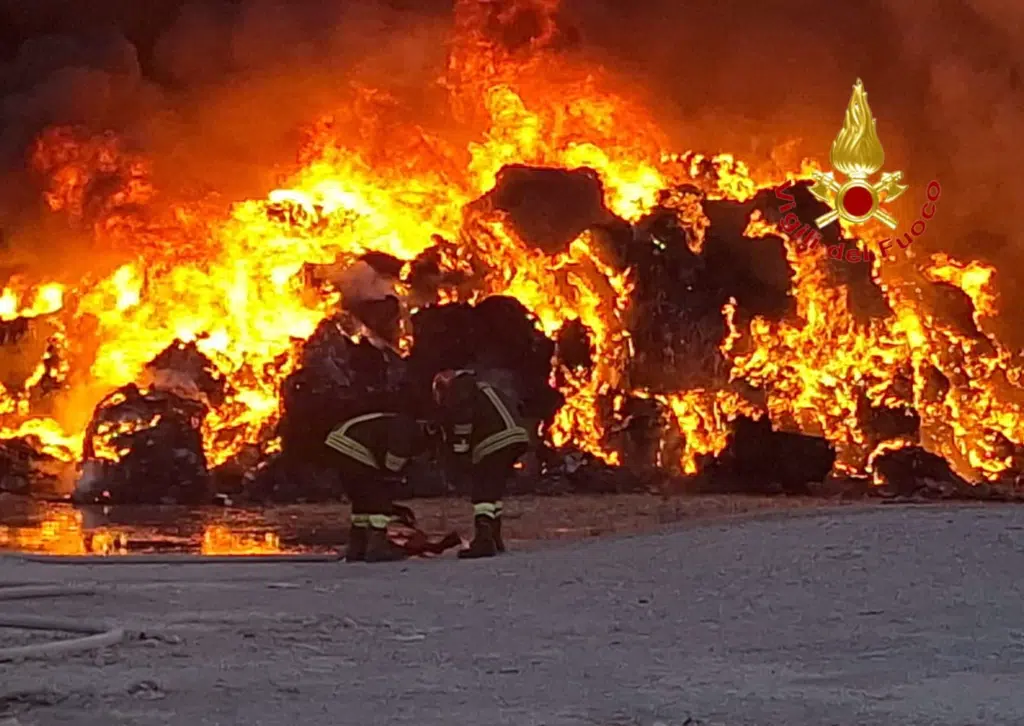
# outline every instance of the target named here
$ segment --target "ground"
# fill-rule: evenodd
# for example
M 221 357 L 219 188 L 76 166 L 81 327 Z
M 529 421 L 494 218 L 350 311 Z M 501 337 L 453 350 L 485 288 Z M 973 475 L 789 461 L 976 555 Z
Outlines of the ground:
M 691 519 L 653 533 L 564 542 L 519 543 L 517 551 L 493 560 L 462 562 L 449 558 L 392 565 L 246 564 L 87 566 L 39 564 L 0 558 L 0 582 L 98 582 L 112 585 L 101 596 L 0 604 L 2 613 L 25 609 L 66 617 L 109 618 L 142 635 L 101 655 L 72 656 L 55 663 L 0 664 L 0 712 L 26 726 L 203 725 L 353 724 L 609 726 L 665 724 L 828 726 L 1018 724 L 1024 721 L 1024 602 L 1021 591 L 1024 509 L 1012 506 L 857 506 Z

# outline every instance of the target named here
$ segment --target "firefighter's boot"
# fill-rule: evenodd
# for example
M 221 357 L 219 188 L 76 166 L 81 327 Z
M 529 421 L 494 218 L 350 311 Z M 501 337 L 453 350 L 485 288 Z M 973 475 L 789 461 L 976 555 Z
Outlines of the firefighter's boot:
M 493 534 L 497 551 L 502 554 L 506 549 L 502 533 L 502 504 L 500 501 L 495 504 L 495 515 L 493 525 Z
M 503 540 L 502 529 L 502 518 L 499 516 L 493 520 L 492 531 L 497 553 L 502 553 L 506 551 L 506 547 Z
M 475 520 L 475 527 L 474 536 L 468 548 L 459 551 L 458 557 L 462 559 L 471 559 L 495 556 L 498 552 L 495 536 L 494 518 L 486 515 L 476 515 Z
M 368 531 L 368 538 L 365 562 L 389 562 L 402 560 L 407 558 L 407 553 L 388 539 L 386 528 L 371 527 Z
M 346 562 L 361 562 L 365 560 L 367 547 L 368 529 L 367 523 L 353 523 L 350 525 L 345 555 Z

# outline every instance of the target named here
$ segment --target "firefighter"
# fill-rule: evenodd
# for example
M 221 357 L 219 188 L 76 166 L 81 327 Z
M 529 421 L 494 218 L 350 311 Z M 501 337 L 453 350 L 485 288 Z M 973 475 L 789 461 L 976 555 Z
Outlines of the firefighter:
M 505 550 L 502 534 L 502 496 L 517 459 L 527 451 L 529 439 L 528 432 L 521 424 L 519 413 L 509 399 L 488 383 L 479 380 L 474 372 L 447 370 L 437 374 L 433 381 L 433 398 L 440 411 L 439 421 L 443 432 L 448 463 L 455 479 L 461 483 L 469 476 L 469 487 L 474 514 L 474 536 L 468 548 L 459 552 L 459 557 L 465 559 L 493 556 Z
M 325 442 L 343 478 L 345 489 L 351 503 L 351 517 L 346 560 L 350 562 L 376 562 L 401 560 L 406 556 L 404 551 L 390 542 L 387 536 L 387 526 L 394 512 L 393 500 L 401 475 L 410 459 L 425 446 L 419 422 L 403 413 L 374 412 L 348 419 L 333 429 L 328 435 Z

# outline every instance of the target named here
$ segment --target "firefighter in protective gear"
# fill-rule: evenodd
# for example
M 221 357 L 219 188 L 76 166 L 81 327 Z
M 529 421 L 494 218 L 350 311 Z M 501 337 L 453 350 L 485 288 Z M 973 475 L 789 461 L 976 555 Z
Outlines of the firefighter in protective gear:
M 382 412 L 374 412 L 350 418 L 331 430 L 325 441 L 342 476 L 346 492 L 351 502 L 351 517 L 346 561 L 376 562 L 401 560 L 406 556 L 405 552 L 391 543 L 387 536 L 387 526 L 394 512 L 393 501 L 398 481 L 409 460 L 425 446 L 419 422 L 405 414 Z
M 500 392 L 489 384 L 479 380 L 472 371 L 449 371 L 436 374 L 433 383 L 433 398 L 440 410 L 440 422 L 446 444 L 448 462 L 457 481 L 470 477 L 470 490 L 474 513 L 474 536 L 468 548 L 459 552 L 459 558 L 489 557 L 505 550 L 502 534 L 502 497 L 517 460 L 528 448 L 529 436 L 514 405 Z

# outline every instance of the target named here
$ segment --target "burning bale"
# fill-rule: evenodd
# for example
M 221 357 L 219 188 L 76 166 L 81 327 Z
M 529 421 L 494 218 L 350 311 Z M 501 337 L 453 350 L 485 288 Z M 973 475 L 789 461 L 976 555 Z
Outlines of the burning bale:
M 882 493 L 893 497 L 931 499 L 967 499 L 976 498 L 978 493 L 972 485 L 955 473 L 944 459 L 917 446 L 906 446 L 882 452 L 874 461 L 875 472 L 883 487 Z
M 131 383 L 106 396 L 97 406 L 84 438 L 82 472 L 72 498 L 81 503 L 139 504 L 144 503 L 199 504 L 211 501 L 210 479 L 202 431 L 203 422 L 210 409 L 223 402 L 228 393 L 225 382 L 211 361 L 199 351 L 194 343 L 174 342 L 146 366 L 146 373 L 151 382 L 147 389 Z
M 471 206 L 470 210 L 487 215 L 497 212 L 505 215 L 510 227 L 520 239 L 548 254 L 563 252 L 583 232 L 598 225 L 609 222 L 615 216 L 606 208 L 603 184 L 595 171 L 588 168 L 571 169 L 530 167 L 523 165 L 507 165 L 499 171 L 494 188 Z
M 325 318 L 302 347 L 298 367 L 282 382 L 281 393 L 282 414 L 277 427 L 281 451 L 271 451 L 247 477 L 245 496 L 261 501 L 322 501 L 340 498 L 342 490 L 335 471 L 325 463 L 323 443 L 331 429 L 344 419 L 398 404 L 405 373 L 405 362 L 389 348 L 379 349 L 364 339 L 357 342 L 347 328 L 352 328 L 346 314 Z
M 43 444 L 37 436 L 25 436 L 13 439 L 0 440 L 0 493 L 24 495 L 31 494 L 38 496 L 54 496 L 59 494 L 66 488 L 62 485 L 73 476 L 74 463 L 47 453 Z
M 550 386 L 551 365 L 556 345 L 539 328 L 530 312 L 517 299 L 501 296 L 491 296 L 474 305 L 458 303 L 427 307 L 413 315 L 413 345 L 409 358 L 409 389 L 421 396 L 417 404 L 421 411 L 429 410 L 429 402 L 423 398 L 429 394 L 431 382 L 436 373 L 446 369 L 472 368 L 486 380 L 520 403 L 526 419 L 549 422 L 564 401 L 559 392 Z
M 775 431 L 767 417 L 757 421 L 742 416 L 737 420 L 728 445 L 708 467 L 701 488 L 705 491 L 719 493 L 767 493 L 810 494 L 814 483 L 822 483 L 832 470 L 836 457 L 835 449 L 825 439 L 791 432 Z
M 85 470 L 78 496 L 87 500 L 204 499 L 212 464 L 219 487 L 265 499 L 334 497 L 339 490 L 314 457 L 327 426 L 391 397 L 427 412 L 430 378 L 442 368 L 470 367 L 520 401 L 545 440 L 518 484 L 552 473 L 552 486 L 609 489 L 703 472 L 713 488 L 799 491 L 834 468 L 865 477 L 872 453 L 899 442 L 935 448 L 965 480 L 986 481 L 1018 476 L 1024 432 L 1020 346 L 997 338 L 1015 327 L 999 319 L 996 269 L 988 263 L 917 253 L 885 267 L 839 261 L 831 248 L 878 249 L 878 228 L 863 225 L 854 241 L 838 223 L 825 228 L 820 249 L 804 250 L 781 225 L 777 188 L 785 181 L 799 218 L 809 224 L 827 209 L 807 192 L 809 170 L 763 165 L 754 171 L 727 153 L 713 156 L 671 149 L 657 111 L 617 92 L 618 81 L 581 57 L 564 62 L 558 2 L 485 3 L 457 0 L 439 109 L 422 107 L 429 94 L 384 93 L 356 82 L 329 116 L 311 122 L 301 144 L 296 173 L 266 195 L 221 208 L 218 193 L 201 200 L 177 194 L 161 165 L 113 131 L 53 127 L 40 132 L 25 151 L 46 217 L 9 235 L 34 245 L 42 230 L 69 229 L 126 262 L 112 271 L 103 266 L 112 255 L 81 255 L 60 283 L 36 269 L 29 283 L 17 254 L 2 263 L 0 299 L 0 440 L 23 440 L 27 431 L 49 432 L 36 451 L 61 442 L 72 451 L 83 433 L 61 425 L 77 418 L 76 404 L 96 390 L 118 391 L 99 406 L 85 436 Z M 354 337 L 361 329 L 326 313 L 335 301 L 324 293 L 335 271 L 374 255 L 388 287 L 349 279 L 347 308 L 396 349 L 383 351 Z M 153 339 L 168 344 L 184 332 L 200 337 L 217 366 L 185 346 L 172 346 L 139 377 Z M 437 477 L 417 476 L 410 492 L 438 491 Z M 397 339 L 404 295 L 412 339 Z M 926 245 L 942 244 L 940 225 L 930 224 Z M 458 115 L 458 124 L 435 124 L 437 110 Z M 308 338 L 296 367 L 296 338 Z M 7 459 L 23 461 L 19 443 Z

